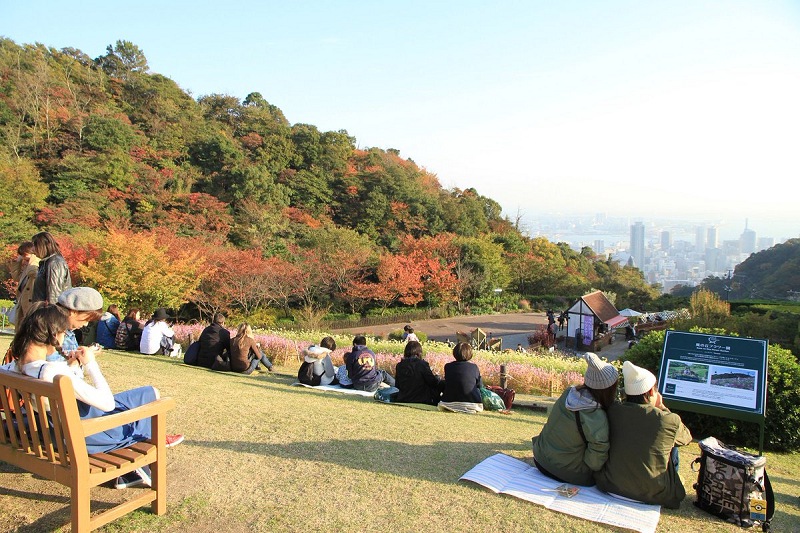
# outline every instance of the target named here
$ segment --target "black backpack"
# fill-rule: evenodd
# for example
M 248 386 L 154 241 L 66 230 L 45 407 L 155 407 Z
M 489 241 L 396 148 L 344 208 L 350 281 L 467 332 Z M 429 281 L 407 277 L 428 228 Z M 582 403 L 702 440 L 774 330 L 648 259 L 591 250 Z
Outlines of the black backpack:
M 304 361 L 301 366 L 298 372 L 298 381 L 301 383 L 306 385 L 317 386 L 321 384 L 321 375 L 317 376 L 313 375 L 313 363 L 306 362 Z

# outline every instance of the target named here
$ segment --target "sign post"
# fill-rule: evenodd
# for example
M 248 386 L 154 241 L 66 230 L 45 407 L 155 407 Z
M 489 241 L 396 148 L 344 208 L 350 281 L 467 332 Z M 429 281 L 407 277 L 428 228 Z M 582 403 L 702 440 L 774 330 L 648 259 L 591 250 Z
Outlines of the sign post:
M 768 341 L 764 339 L 755 339 L 668 330 L 665 335 L 659 378 L 659 391 L 668 407 L 688 411 L 746 421 L 755 422 L 760 425 L 759 454 L 763 452 L 766 400 L 767 358 Z

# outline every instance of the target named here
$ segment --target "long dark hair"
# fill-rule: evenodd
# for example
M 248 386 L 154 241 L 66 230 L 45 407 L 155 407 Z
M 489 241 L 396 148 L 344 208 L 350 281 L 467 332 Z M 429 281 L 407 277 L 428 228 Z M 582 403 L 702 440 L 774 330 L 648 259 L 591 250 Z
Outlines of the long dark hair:
M 606 411 L 616 400 L 617 398 L 618 381 L 612 385 L 604 389 L 596 389 L 583 385 L 581 385 L 575 388 L 579 390 L 583 389 L 588 390 L 596 402 Z
M 56 305 L 50 305 L 42 302 L 34 305 L 19 326 L 11 343 L 11 352 L 14 358 L 18 360 L 23 357 L 34 343 L 53 346 L 60 351 L 61 347 L 57 338 L 58 334 L 65 332 L 68 328 L 69 322 L 67 311 Z
M 408 358 L 413 357 L 421 357 L 423 352 L 421 344 L 417 341 L 409 341 L 406 345 L 404 349 L 404 357 Z
M 32 237 L 32 242 L 35 251 L 35 255 L 43 259 L 54 254 L 63 255 L 58 244 L 53 236 L 48 232 L 40 232 Z

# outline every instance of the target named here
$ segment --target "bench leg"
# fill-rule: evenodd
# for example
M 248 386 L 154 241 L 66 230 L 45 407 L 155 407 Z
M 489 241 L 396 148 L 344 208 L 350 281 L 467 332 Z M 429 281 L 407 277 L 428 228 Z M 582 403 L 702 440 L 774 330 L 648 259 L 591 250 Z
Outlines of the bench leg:
M 162 515 L 166 513 L 166 415 L 156 415 L 152 421 L 152 438 L 156 444 L 157 448 L 157 459 L 155 463 L 151 465 L 152 483 L 152 489 L 156 491 L 156 498 L 151 505 L 151 511 L 157 515 Z
M 88 486 L 88 480 L 79 479 L 86 475 L 82 473 L 76 473 L 76 479 L 73 479 L 71 490 L 71 501 L 70 505 L 71 511 L 71 529 L 73 533 L 87 533 L 91 530 L 90 525 L 90 492 Z

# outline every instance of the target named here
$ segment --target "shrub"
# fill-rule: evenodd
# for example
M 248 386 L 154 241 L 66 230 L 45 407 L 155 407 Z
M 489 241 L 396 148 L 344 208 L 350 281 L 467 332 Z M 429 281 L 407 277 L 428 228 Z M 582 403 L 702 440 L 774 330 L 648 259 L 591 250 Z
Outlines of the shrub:
M 797 407 L 800 403 L 800 365 L 790 351 L 775 345 L 769 345 L 768 350 L 768 375 L 765 432 L 765 448 L 777 451 L 792 451 L 800 449 L 800 411 Z M 711 435 L 727 443 L 754 448 L 758 447 L 759 432 L 756 424 L 709 415 L 689 412 L 681 412 L 682 419 L 696 439 Z M 623 359 L 648 369 L 658 376 L 665 333 L 661 331 L 649 333 L 636 345 L 626 352 Z M 726 334 L 719 330 L 704 328 L 693 328 L 692 331 L 705 333 Z

